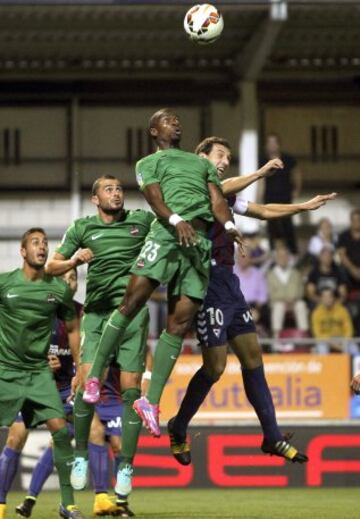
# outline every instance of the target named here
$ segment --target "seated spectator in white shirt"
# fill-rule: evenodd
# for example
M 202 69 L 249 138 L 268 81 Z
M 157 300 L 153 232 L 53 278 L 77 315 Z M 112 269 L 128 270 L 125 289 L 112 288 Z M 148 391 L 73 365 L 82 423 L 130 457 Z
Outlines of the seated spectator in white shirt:
M 308 247 L 308 251 L 312 256 L 318 257 L 320 253 L 323 249 L 326 246 L 334 250 L 336 245 L 337 239 L 335 234 L 333 230 L 333 226 L 331 222 L 328 218 L 324 218 L 320 220 L 317 231 L 317 234 L 311 237 L 309 243 Z
M 294 316 L 297 329 L 304 331 L 308 331 L 308 314 L 306 305 L 304 299 L 304 284 L 300 272 L 295 268 L 291 266 L 289 253 L 286 248 L 277 248 L 275 255 L 275 265 L 269 272 L 267 277 L 271 311 L 271 326 L 274 337 L 278 337 L 280 332 L 284 328 L 285 317 L 287 312 L 291 311 Z

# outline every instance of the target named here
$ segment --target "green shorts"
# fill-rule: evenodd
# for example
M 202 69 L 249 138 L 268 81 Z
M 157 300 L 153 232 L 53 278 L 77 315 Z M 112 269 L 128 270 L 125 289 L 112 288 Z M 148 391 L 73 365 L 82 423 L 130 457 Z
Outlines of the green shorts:
M 211 241 L 198 232 L 199 240 L 198 246 L 188 247 L 179 245 L 175 231 L 159 222 L 155 222 L 147 236 L 145 243 L 131 270 L 133 274 L 153 279 L 162 284 L 168 285 L 168 297 L 174 296 L 185 295 L 202 301 L 206 295 L 209 279 L 211 252 Z
M 109 361 L 115 360 L 121 370 L 131 372 L 143 373 L 145 369 L 146 352 L 149 324 L 149 313 L 148 308 L 146 305 L 131 322 L 127 328 L 122 342 L 117 346 L 117 350 L 114 358 Z M 113 310 L 103 312 L 90 312 L 83 315 L 81 322 L 81 344 L 80 359 L 82 364 L 88 363 L 92 363 L 98 348 L 103 329 L 113 311 Z
M 0 426 L 10 426 L 15 420 L 20 411 L 26 428 L 33 428 L 42 423 L 54 418 L 65 418 L 64 409 L 52 372 L 47 368 L 36 372 L 32 372 L 24 370 L 0 367 Z

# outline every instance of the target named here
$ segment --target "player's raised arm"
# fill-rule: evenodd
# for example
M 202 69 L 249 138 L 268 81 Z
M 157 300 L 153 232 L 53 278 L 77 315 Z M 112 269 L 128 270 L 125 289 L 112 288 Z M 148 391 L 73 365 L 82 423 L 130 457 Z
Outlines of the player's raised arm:
M 247 209 L 245 213 L 242 208 L 243 201 L 241 201 L 241 207 L 238 209 L 239 201 L 236 202 L 233 209 L 236 213 L 243 214 L 247 216 L 266 220 L 288 216 L 290 216 L 301 212 L 318 209 L 337 196 L 337 193 L 329 193 L 331 194 L 318 195 L 311 199 L 305 202 L 297 204 L 266 204 L 264 205 L 251 202 L 247 202 Z
M 259 180 L 275 173 L 283 168 L 283 163 L 280 158 L 276 158 L 268 161 L 267 163 L 254 173 L 248 175 L 242 176 L 233 177 L 223 180 L 221 184 L 224 196 L 229 196 L 237 193 L 243 190 L 250 185 Z
M 164 202 L 163 197 L 159 183 L 152 183 L 143 188 L 143 192 L 146 199 L 158 218 L 165 220 L 175 227 L 179 239 L 179 243 L 185 245 L 185 246 L 196 245 L 198 240 L 196 232 L 190 224 L 182 219 L 178 214 L 172 212 Z

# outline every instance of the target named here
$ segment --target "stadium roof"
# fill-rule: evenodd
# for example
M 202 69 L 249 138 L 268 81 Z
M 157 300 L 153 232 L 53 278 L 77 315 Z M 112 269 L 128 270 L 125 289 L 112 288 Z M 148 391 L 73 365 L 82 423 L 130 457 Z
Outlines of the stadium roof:
M 241 79 L 256 79 L 265 85 L 288 82 L 317 80 L 345 84 L 357 91 L 360 74 L 360 2 L 289 2 L 286 11 L 281 10 L 281 1 L 274 0 L 272 8 L 268 2 L 235 2 L 219 1 L 215 4 L 221 7 L 225 22 L 225 29 L 220 40 L 211 46 L 199 46 L 188 41 L 182 27 L 183 19 L 189 1 L 163 3 L 159 1 L 141 2 L 101 2 L 91 5 L 54 5 L 56 1 L 47 5 L 15 5 L 13 0 L 11 5 L 0 5 L 0 77 L 3 81 L 54 80 L 83 81 L 115 81 L 119 86 L 124 81 L 138 86 L 141 81 L 152 82 L 156 91 L 156 83 L 168 78 L 182 86 L 189 80 L 216 90 L 217 85 L 229 85 L 229 91 Z

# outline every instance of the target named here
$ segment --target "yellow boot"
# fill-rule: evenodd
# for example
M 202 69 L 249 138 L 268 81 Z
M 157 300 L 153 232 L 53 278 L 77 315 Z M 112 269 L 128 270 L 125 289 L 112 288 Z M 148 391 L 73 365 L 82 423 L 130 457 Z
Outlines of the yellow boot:
M 0 504 L 0 519 L 5 519 L 6 517 L 6 504 Z
M 107 493 L 100 493 L 96 494 L 94 504 L 93 511 L 96 516 L 103 516 L 110 515 L 113 513 L 117 512 L 117 508 L 116 504 L 110 497 Z

